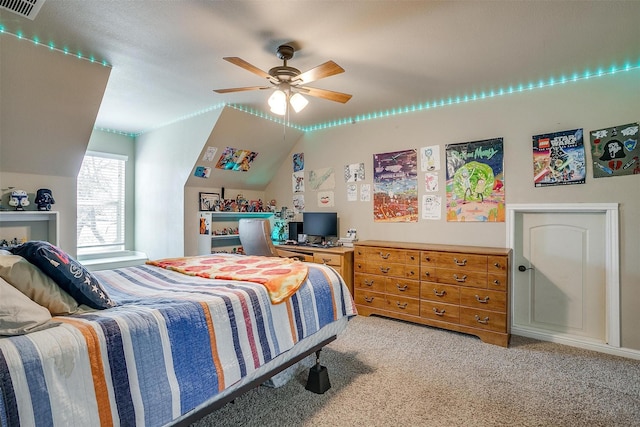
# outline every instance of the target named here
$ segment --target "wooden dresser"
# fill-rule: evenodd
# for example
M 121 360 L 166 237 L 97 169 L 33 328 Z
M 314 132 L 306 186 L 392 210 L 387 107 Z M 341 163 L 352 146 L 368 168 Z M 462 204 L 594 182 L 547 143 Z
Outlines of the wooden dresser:
M 511 253 L 510 249 L 486 247 L 427 244 L 367 240 L 354 244 L 354 297 L 359 315 L 375 314 L 475 335 L 485 342 L 507 347 L 510 335 L 509 314 L 509 280 L 508 269 Z

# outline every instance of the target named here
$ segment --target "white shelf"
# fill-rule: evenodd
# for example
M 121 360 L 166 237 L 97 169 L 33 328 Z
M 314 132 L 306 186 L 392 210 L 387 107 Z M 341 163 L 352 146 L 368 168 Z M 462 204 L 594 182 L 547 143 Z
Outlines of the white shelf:
M 16 237 L 19 241 L 26 240 L 44 240 L 58 246 L 58 238 L 59 234 L 58 227 L 58 211 L 0 211 L 0 240 L 5 239 L 9 241 Z
M 273 216 L 273 212 L 239 212 L 199 211 L 198 218 L 205 217 L 208 221 L 208 234 L 199 234 L 198 243 L 198 255 L 204 255 L 209 254 L 218 249 L 226 250 L 228 248 L 240 246 L 239 234 L 216 235 L 211 233 L 216 229 L 215 222 L 234 222 L 237 227 L 237 221 L 241 218 L 269 218 Z

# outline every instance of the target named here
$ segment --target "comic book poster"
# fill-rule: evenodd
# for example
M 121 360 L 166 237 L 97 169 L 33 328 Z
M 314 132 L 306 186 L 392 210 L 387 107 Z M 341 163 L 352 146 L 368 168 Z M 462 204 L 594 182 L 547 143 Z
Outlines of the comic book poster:
M 504 154 L 502 137 L 479 141 L 446 145 L 446 201 L 447 221 L 458 222 L 505 222 L 504 171 L 503 162 Z
M 237 149 L 230 147 L 226 147 L 224 150 L 215 167 L 219 169 L 239 171 L 248 171 L 253 160 L 257 157 L 258 153 L 247 150 Z
M 535 187 L 541 187 L 561 185 L 584 184 L 586 175 L 585 160 L 585 152 L 583 140 L 583 129 L 570 130 L 533 136 L 533 178 Z
M 416 148 L 408 150 L 386 153 L 374 154 L 374 187 L 373 192 L 374 222 L 418 222 L 417 171 L 418 161 Z
M 638 147 L 638 135 L 639 123 L 631 123 L 610 128 L 602 129 L 590 132 L 590 138 L 592 158 L 594 164 L 593 173 L 594 178 L 620 176 L 634 174 L 640 174 L 640 147 Z

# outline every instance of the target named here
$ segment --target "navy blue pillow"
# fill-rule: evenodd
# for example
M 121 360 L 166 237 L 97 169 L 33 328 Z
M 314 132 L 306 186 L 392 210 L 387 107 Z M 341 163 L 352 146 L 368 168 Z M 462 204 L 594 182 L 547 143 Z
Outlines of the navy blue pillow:
M 30 241 L 9 249 L 13 254 L 21 256 L 34 265 L 53 280 L 79 303 L 98 309 L 104 309 L 116 306 L 97 279 L 77 261 L 59 248 L 46 241 Z

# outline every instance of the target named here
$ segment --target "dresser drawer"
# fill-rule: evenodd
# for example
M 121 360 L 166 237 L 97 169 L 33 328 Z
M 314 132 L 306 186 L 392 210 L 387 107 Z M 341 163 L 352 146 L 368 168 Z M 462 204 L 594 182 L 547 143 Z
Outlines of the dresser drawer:
M 458 286 L 427 282 L 421 282 L 421 291 L 420 295 L 421 299 L 425 299 L 441 303 L 458 304 L 460 303 L 460 289 Z
M 508 258 L 503 256 L 488 256 L 488 273 L 495 273 L 502 272 L 506 274 L 508 270 Z
M 487 289 L 506 291 L 508 282 L 507 279 L 507 273 L 506 272 L 502 273 L 495 274 L 489 273 L 487 279 Z
M 340 266 L 342 262 L 342 256 L 338 254 L 322 253 L 314 253 L 314 258 L 313 256 L 314 263 L 330 265 L 331 266 Z
M 419 298 L 420 294 L 420 283 L 419 281 L 396 278 L 390 277 L 386 278 L 386 282 L 385 289 L 386 293 L 396 295 L 408 297 L 413 298 Z
M 456 305 L 442 303 L 422 300 L 420 306 L 420 315 L 425 318 L 453 323 L 459 323 L 459 315 L 460 307 Z
M 506 312 L 506 293 L 501 291 L 497 291 L 482 289 L 466 288 L 462 287 L 460 290 L 460 306 L 472 307 L 484 310 L 489 310 L 502 312 Z
M 371 292 L 360 288 L 356 288 L 355 293 L 354 300 L 355 304 L 381 309 L 386 309 L 385 295 L 381 293 Z
M 441 268 L 465 270 L 487 272 L 487 255 L 479 255 L 459 253 L 449 253 L 444 252 L 435 254 L 437 267 Z
M 407 271 L 408 269 L 406 265 L 402 264 L 397 264 L 382 262 L 375 262 L 367 262 L 364 269 L 364 272 L 370 274 L 376 274 L 385 276 L 400 277 L 406 277 Z
M 420 256 L 420 260 L 421 266 L 422 268 L 427 267 L 436 267 L 436 263 L 438 252 L 426 251 L 421 251 Z
M 359 288 L 365 289 L 370 291 L 381 292 L 385 292 L 385 283 L 387 278 L 375 275 L 371 275 L 363 274 L 356 273 L 354 286 L 356 289 Z
M 406 257 L 406 251 L 404 250 L 385 248 L 366 248 L 366 256 L 368 261 L 376 262 L 397 263 L 404 264 Z
M 416 316 L 420 316 L 420 300 L 418 299 L 386 294 L 386 309 L 390 311 Z
M 458 269 L 445 269 L 437 268 L 436 271 L 437 281 L 444 283 L 465 286 L 483 288 L 487 287 L 487 272 L 467 271 L 462 271 Z
M 466 326 L 498 332 L 506 332 L 507 318 L 506 314 L 502 313 L 463 307 L 462 307 L 460 309 L 460 324 Z
M 436 269 L 435 267 L 422 265 L 421 268 L 421 274 L 420 276 L 421 280 L 426 281 L 433 281 L 437 280 Z

